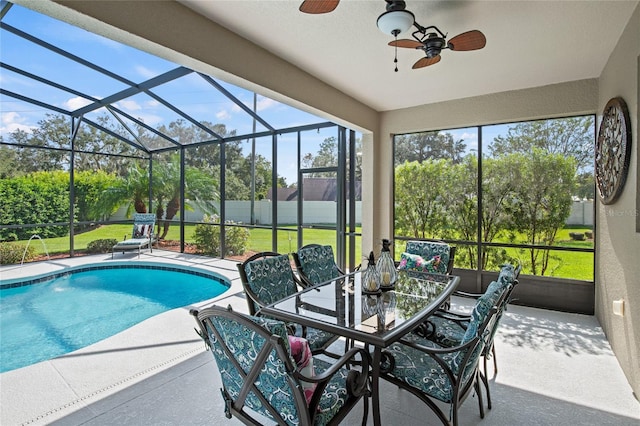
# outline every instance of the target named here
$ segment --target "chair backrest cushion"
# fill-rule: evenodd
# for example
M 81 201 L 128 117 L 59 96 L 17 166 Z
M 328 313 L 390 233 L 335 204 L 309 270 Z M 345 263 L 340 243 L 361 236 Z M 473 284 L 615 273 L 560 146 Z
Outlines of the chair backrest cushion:
M 153 228 L 155 224 L 156 215 L 152 213 L 135 213 L 133 217 L 133 221 L 134 221 L 132 233 L 132 238 L 149 238 L 153 232 Z
M 207 331 L 211 343 L 211 347 L 225 389 L 233 400 L 237 399 L 244 383 L 244 379 L 224 350 L 224 345 L 232 349 L 233 357 L 245 374 L 249 372 L 254 365 L 258 356 L 265 344 L 270 344 L 270 340 L 253 329 L 230 318 L 221 316 L 214 316 L 209 318 L 213 325 L 220 334 L 222 342 L 218 340 L 206 322 Z M 292 379 L 290 375 L 286 374 L 286 365 L 274 348 L 265 361 L 257 378 L 254 382 L 259 391 L 276 410 L 288 424 L 294 425 L 298 424 L 299 414 L 294 399 L 293 390 L 288 380 Z M 266 328 L 270 334 L 274 334 L 281 337 L 288 351 L 288 342 L 286 328 L 283 322 L 257 317 L 249 317 L 261 327 Z M 250 391 L 245 401 L 246 406 L 268 417 L 273 418 L 253 391 Z
M 450 247 L 448 243 L 425 241 L 408 241 L 406 244 L 405 252 L 408 253 L 421 256 L 426 262 L 437 256 L 439 260 L 436 270 L 437 273 L 446 274 L 450 256 Z
M 459 345 L 463 345 L 474 339 L 478 333 L 480 327 L 485 321 L 489 313 L 499 298 L 496 292 L 490 293 L 486 292 L 482 296 L 478 298 L 471 314 L 471 318 L 466 330 Z M 464 367 L 463 380 L 466 381 L 475 367 L 473 366 L 478 360 L 483 348 L 482 342 L 473 349 L 473 353 L 469 358 L 467 363 Z M 463 350 L 456 355 L 452 361 L 453 371 L 458 372 L 464 361 L 467 351 Z
M 298 291 L 293 277 L 293 273 L 288 255 L 280 255 L 251 261 L 244 265 L 244 269 L 247 277 L 247 283 L 250 288 L 258 297 L 263 304 L 270 304 L 282 299 Z
M 518 273 L 516 272 L 516 268 L 510 264 L 503 264 L 501 268 L 498 278 L 498 282 L 502 282 L 502 285 L 514 284 L 514 283 L 517 278 Z
M 339 277 L 341 274 L 335 262 L 333 250 L 330 245 L 312 245 L 314 246 L 304 247 L 297 252 L 303 274 L 314 284 L 318 284 Z

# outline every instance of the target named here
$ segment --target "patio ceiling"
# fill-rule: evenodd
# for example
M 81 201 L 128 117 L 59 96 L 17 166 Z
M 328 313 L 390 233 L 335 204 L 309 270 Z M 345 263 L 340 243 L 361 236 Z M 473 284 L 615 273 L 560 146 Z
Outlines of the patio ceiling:
M 3 115 L 1 133 L 5 143 L 10 141 L 9 133 L 16 130 L 30 132 L 37 122 L 44 119 L 49 112 L 71 117 L 75 129 L 82 125 L 88 125 L 107 135 L 147 153 L 172 150 L 182 146 L 259 137 L 293 129 L 327 125 L 321 119 L 245 90 L 203 74 L 107 39 L 17 5 L 1 1 L 1 75 L 0 100 Z M 182 122 L 197 129 L 197 135 L 169 131 L 175 122 Z M 260 111 L 258 104 L 277 105 L 277 113 Z M 106 125 L 105 116 L 113 125 Z
M 260 46 L 378 111 L 385 111 L 494 93 L 599 77 L 609 56 L 639 1 L 437 1 L 407 0 L 406 5 L 422 26 L 435 25 L 450 37 L 475 28 L 485 34 L 487 41 L 485 49 L 465 52 L 443 51 L 440 63 L 416 70 L 410 68 L 421 57 L 420 52 L 410 49 L 398 49 L 398 73 L 394 72 L 394 49 L 386 44 L 393 39 L 376 28 L 376 19 L 385 9 L 385 2 L 378 0 L 342 0 L 333 12 L 321 15 L 309 15 L 297 11 L 302 0 L 276 1 L 220 1 L 179 0 L 186 6 Z M 407 31 L 398 38 L 411 38 Z

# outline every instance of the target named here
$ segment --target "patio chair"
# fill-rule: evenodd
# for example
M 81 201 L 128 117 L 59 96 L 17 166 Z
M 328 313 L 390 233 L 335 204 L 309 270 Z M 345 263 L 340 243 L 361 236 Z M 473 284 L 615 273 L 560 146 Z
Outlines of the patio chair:
M 456 247 L 452 247 L 448 243 L 431 241 L 407 241 L 405 251 L 401 255 L 401 259 L 397 266 L 400 269 L 409 269 L 444 274 L 451 274 L 453 270 Z
M 112 247 L 112 259 L 114 252 L 122 251 L 124 255 L 124 251 L 138 250 L 138 258 L 142 249 L 147 248 L 152 252 L 152 246 L 156 239 L 154 232 L 154 230 L 156 215 L 152 213 L 135 213 L 133 216 L 133 227 L 131 236 L 128 240 L 126 234 L 123 240 Z
M 304 286 L 312 286 L 345 275 L 345 273 L 336 265 L 333 250 L 330 245 L 309 244 L 302 247 L 296 252 L 292 253 L 297 272 Z
M 298 287 L 299 283 L 291 267 L 289 256 L 273 252 L 261 252 L 255 254 L 237 265 L 244 290 L 250 314 L 260 316 L 262 307 L 276 302 L 299 291 Z M 340 337 L 319 329 L 292 324 L 293 332 L 297 335 L 307 339 L 314 354 L 323 353 L 335 358 L 340 356 L 326 350 L 330 345 Z
M 486 389 L 488 408 L 492 409 L 487 369 L 487 360 L 493 357 L 494 367 L 494 378 L 498 370 L 495 352 L 494 338 L 503 314 L 511 300 L 512 294 L 517 284 L 521 266 L 515 267 L 509 263 L 502 266 L 497 280 L 492 282 L 484 293 L 478 294 L 455 292 L 458 296 L 474 298 L 477 304 L 481 299 L 486 299 L 490 303 L 496 303 L 497 309 L 496 318 L 482 353 L 483 367 L 481 378 Z M 471 320 L 472 315 L 444 310 L 437 312 L 428 319 L 426 327 L 418 329 L 419 334 L 443 347 L 453 347 L 460 344 Z
M 445 425 L 458 425 L 458 408 L 474 390 L 478 398 L 480 417 L 484 418 L 479 369 L 479 360 L 484 347 L 487 343 L 492 325 L 496 319 L 497 308 L 483 301 L 478 303 L 472 314 L 472 318 L 459 345 L 449 348 L 441 347 L 429 340 L 414 333 L 409 333 L 383 351 L 380 377 L 413 394 L 425 403 Z M 436 400 L 449 405 L 450 409 L 448 417 L 437 404 Z
M 361 348 L 353 348 L 334 363 L 311 357 L 312 368 L 299 367 L 294 360 L 296 354 L 290 345 L 284 322 L 244 315 L 233 311 L 230 306 L 226 308 L 214 306 L 200 311 L 190 310 L 199 325 L 197 331 L 213 354 L 222 382 L 221 392 L 225 403 L 225 416 L 230 419 L 234 416 L 249 425 L 261 425 L 265 423 L 259 415 L 274 421 L 278 425 L 338 425 L 361 398 L 364 404 L 363 421 L 364 426 L 368 415 L 368 398 L 370 394 L 368 382 L 369 354 Z M 359 364 L 359 369 L 350 368 Z

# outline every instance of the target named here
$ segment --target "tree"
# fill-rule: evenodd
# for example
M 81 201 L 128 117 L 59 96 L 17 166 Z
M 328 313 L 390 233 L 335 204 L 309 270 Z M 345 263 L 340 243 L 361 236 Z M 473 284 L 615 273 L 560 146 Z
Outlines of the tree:
M 16 152 L 18 148 L 0 145 L 0 179 L 6 179 L 20 175 L 21 173 L 16 166 L 17 158 L 17 152 Z M 0 143 L 2 140 L 0 135 L 0 137 Z
M 592 116 L 577 117 L 532 121 L 519 123 L 509 128 L 506 136 L 499 136 L 495 138 L 489 149 L 492 156 L 506 155 L 513 153 L 529 153 L 532 148 L 539 148 L 551 154 L 558 154 L 568 157 L 575 158 L 578 171 L 592 171 L 594 159 L 594 122 Z
M 147 203 L 149 195 L 149 172 L 147 167 L 143 167 L 139 162 L 130 162 L 126 172 L 126 177 L 121 177 L 112 185 L 104 189 L 98 207 L 102 213 L 107 217 L 114 213 L 123 203 L 128 202 L 126 215 L 130 216 L 132 212 L 143 213 L 147 213 Z
M 441 237 L 451 236 L 470 241 L 477 240 L 478 206 L 477 181 L 478 173 L 477 157 L 473 155 L 467 155 L 460 164 L 452 165 L 449 172 L 451 176 L 450 188 L 443 193 L 443 200 L 446 207 L 449 223 Z M 456 253 L 457 264 L 466 261 L 470 268 L 476 268 L 477 248 L 471 245 L 458 246 Z
M 338 142 L 336 137 L 328 137 L 321 144 L 318 151 L 314 156 L 312 153 L 306 153 L 301 160 L 301 164 L 302 168 L 338 167 Z M 362 138 L 357 138 L 355 142 L 355 180 L 359 182 L 362 176 L 362 158 L 360 154 L 362 151 Z M 311 177 L 334 177 L 334 174 L 329 172 L 315 172 L 308 175 Z M 347 155 L 347 169 L 350 169 L 349 158 Z
M 557 153 L 548 153 L 539 148 L 534 148 L 530 154 L 512 153 L 504 159 L 511 164 L 518 164 L 520 174 L 517 178 L 517 184 L 514 188 L 510 214 L 514 229 L 525 236 L 524 244 L 535 245 L 553 246 L 558 230 L 563 227 L 571 211 L 572 199 L 571 195 L 575 187 L 575 175 L 576 159 Z M 544 275 L 549 268 L 550 250 L 529 248 L 529 261 L 533 275 Z
M 583 173 L 579 173 L 576 178 L 576 188 L 575 195 L 581 199 L 586 199 L 591 200 L 595 199 L 595 178 L 593 172 L 585 172 Z
M 425 161 L 421 163 L 416 161 L 405 163 L 396 167 L 395 171 L 396 189 L 396 233 L 400 235 L 409 236 L 417 238 L 441 238 L 450 224 L 445 211 L 448 207 L 444 201 L 453 183 L 452 164 L 451 160 L 442 159 Z
M 163 231 L 159 238 L 165 238 L 172 220 L 181 209 L 180 157 L 176 152 L 164 157 L 160 157 L 154 164 L 152 183 L 152 191 L 156 209 L 157 223 L 163 222 Z M 190 202 L 201 208 L 207 213 L 217 213 L 214 202 L 219 199 L 219 195 L 215 189 L 218 185 L 216 180 L 207 173 L 194 167 L 185 167 L 185 180 L 184 193 L 185 201 L 190 200 L 189 204 L 185 203 L 185 209 L 192 209 Z
M 406 135 L 400 135 L 395 138 L 395 164 L 398 165 L 407 162 L 415 161 L 422 162 L 429 159 L 450 159 L 454 165 L 462 162 L 463 156 L 466 146 L 463 140 L 454 140 L 453 135 L 449 133 L 433 132 L 423 132 Z
M 317 153 L 314 156 L 311 152 L 304 155 L 301 161 L 301 168 L 308 168 L 333 167 L 338 167 L 338 151 L 337 138 L 334 136 L 327 138 L 321 143 Z M 315 172 L 308 175 L 311 177 L 333 177 L 336 175 L 332 172 Z

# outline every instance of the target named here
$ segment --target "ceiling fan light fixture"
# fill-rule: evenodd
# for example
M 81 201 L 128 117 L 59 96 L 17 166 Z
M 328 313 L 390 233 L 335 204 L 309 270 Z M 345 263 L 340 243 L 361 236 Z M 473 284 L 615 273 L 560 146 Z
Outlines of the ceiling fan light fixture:
M 415 21 L 415 16 L 410 11 L 404 10 L 388 10 L 380 15 L 377 20 L 377 26 L 382 32 L 396 37 L 400 34 L 410 29 L 413 25 Z

